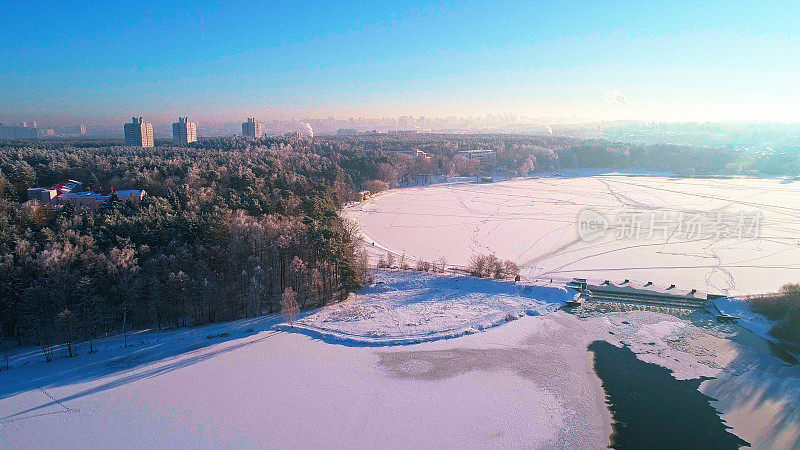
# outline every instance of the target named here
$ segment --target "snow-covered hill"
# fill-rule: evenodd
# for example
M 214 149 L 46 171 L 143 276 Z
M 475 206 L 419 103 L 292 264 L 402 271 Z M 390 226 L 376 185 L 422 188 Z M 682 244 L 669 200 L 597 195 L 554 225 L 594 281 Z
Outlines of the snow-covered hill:
M 547 314 L 562 306 L 564 301 L 572 296 L 564 287 L 520 285 L 511 282 L 460 276 L 435 275 L 411 271 L 377 270 L 373 274 L 374 282 L 359 293 L 351 296 L 347 301 L 325 308 L 298 321 L 295 325 L 297 329 L 336 342 L 349 342 L 357 344 L 392 345 L 423 342 L 473 333 L 498 325 L 525 315 Z

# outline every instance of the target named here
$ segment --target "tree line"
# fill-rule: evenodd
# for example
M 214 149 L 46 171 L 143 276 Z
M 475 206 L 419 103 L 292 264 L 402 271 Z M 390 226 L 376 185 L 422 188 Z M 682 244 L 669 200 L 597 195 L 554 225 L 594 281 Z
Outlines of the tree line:
M 763 315 L 774 322 L 773 327 L 769 331 L 771 335 L 785 342 L 794 344 L 796 349 L 800 344 L 800 284 L 796 283 L 790 283 L 782 286 L 777 293 L 754 297 L 749 299 L 748 301 L 753 310 L 758 313 Z
M 123 147 L 113 140 L 0 142 L 0 342 L 43 345 L 84 340 L 133 328 L 181 327 L 276 312 L 288 298 L 300 309 L 326 304 L 358 288 L 365 278 L 366 256 L 359 251 L 353 227 L 337 214 L 342 204 L 357 199 L 359 190 L 379 191 L 404 184 L 426 182 L 434 176 L 468 176 L 483 171 L 502 171 L 512 175 L 571 168 L 637 168 L 693 174 L 757 173 L 800 174 L 797 151 L 751 153 L 729 148 L 627 144 L 553 136 L 400 134 L 374 134 L 343 138 L 288 139 L 268 138 L 253 141 L 235 138 L 203 139 L 182 149 L 165 143 L 154 148 Z M 76 209 L 69 205 L 57 209 L 26 198 L 28 187 L 53 185 L 66 179 L 78 179 L 93 188 L 144 189 L 148 195 L 136 206 L 113 197 L 96 212 Z M 505 277 L 518 271 L 513 265 L 486 257 L 472 261 L 470 271 L 478 276 Z M 495 150 L 497 159 L 484 166 L 457 154 L 463 150 Z M 419 262 L 422 270 L 432 270 L 443 264 Z M 424 151 L 428 157 L 414 158 L 416 150 Z
M 353 227 L 336 213 L 365 180 L 381 159 L 351 150 L 299 145 L 283 141 L 258 142 L 213 140 L 193 147 L 144 149 L 106 145 L 76 147 L 70 143 L 39 143 L 35 146 L 5 145 L 0 152 L 0 340 L 20 345 L 70 343 L 137 328 L 181 327 L 278 312 L 282 298 L 292 297 L 300 308 L 316 307 L 345 296 L 364 281 L 365 262 L 357 247 Z M 148 191 L 141 203 L 122 202 L 113 196 L 95 212 L 66 205 L 57 208 L 26 199 L 26 189 L 35 186 L 48 186 L 69 178 L 82 180 L 91 187 L 137 188 Z
M 662 143 L 644 144 L 617 142 L 600 139 L 582 139 L 574 137 L 543 135 L 487 134 L 462 135 L 458 134 L 402 134 L 369 134 L 345 139 L 348 145 L 369 152 L 382 152 L 398 155 L 396 163 L 390 170 L 394 176 L 387 180 L 390 184 L 424 180 L 435 174 L 447 176 L 465 176 L 496 171 L 519 176 L 538 171 L 555 171 L 586 168 L 667 172 L 690 176 L 710 176 L 743 174 L 752 175 L 775 175 L 800 176 L 800 148 L 797 144 L 757 150 L 723 146 L 713 147 L 694 145 L 678 145 Z M 459 150 L 490 150 L 496 152 L 496 161 L 489 164 L 479 164 L 458 155 Z M 431 158 L 418 160 L 399 152 L 411 152 L 417 150 L 424 151 Z

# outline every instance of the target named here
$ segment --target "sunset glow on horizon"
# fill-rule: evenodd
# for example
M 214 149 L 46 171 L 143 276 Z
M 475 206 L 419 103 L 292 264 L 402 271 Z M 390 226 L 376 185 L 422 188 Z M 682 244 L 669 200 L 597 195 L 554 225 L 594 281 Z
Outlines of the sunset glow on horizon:
M 355 3 L 316 2 L 300 5 L 279 2 L 234 4 L 199 1 L 187 9 L 169 5 L 117 2 L 88 2 L 82 5 L 53 4 L 44 9 L 32 3 L 7 2 L 0 56 L 0 120 L 83 121 L 109 123 L 134 115 L 147 115 L 157 123 L 188 114 L 203 121 L 236 121 L 247 115 L 274 119 L 422 116 L 438 117 L 513 114 L 531 119 L 580 122 L 600 120 L 693 121 L 764 121 L 797 122 L 800 117 L 800 34 L 797 27 L 800 7 L 796 2 L 743 2 L 735 6 L 682 1 L 658 8 L 644 1 L 617 2 L 614 6 L 579 2 L 526 4 L 469 2 L 451 6 L 399 2 Z

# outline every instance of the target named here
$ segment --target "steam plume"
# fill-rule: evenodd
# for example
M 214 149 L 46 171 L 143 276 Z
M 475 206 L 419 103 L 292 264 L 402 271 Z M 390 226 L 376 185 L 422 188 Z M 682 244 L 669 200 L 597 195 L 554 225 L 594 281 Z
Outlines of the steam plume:
M 614 106 L 629 107 L 629 106 L 626 102 L 621 90 L 611 90 L 605 92 L 606 97 L 609 102 Z
M 304 129 L 306 133 L 309 137 L 313 138 L 314 134 L 313 129 L 309 123 L 303 122 L 302 121 L 301 125 Z

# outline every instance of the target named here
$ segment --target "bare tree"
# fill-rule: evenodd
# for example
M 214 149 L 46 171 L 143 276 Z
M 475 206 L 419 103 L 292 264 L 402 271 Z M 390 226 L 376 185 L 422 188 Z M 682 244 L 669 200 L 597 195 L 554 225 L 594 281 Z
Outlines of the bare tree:
M 503 270 L 503 265 L 501 261 L 493 254 L 488 256 L 488 260 L 487 277 L 493 277 L 496 279 L 501 279 L 504 277 Z
M 410 268 L 406 260 L 406 257 L 405 252 L 403 252 L 400 259 L 399 268 L 402 270 L 409 270 Z
M 369 194 L 375 194 L 389 189 L 389 185 L 387 182 L 379 180 L 368 180 L 363 183 L 363 188 L 371 193 Z
M 516 279 L 520 273 L 520 269 L 518 265 L 514 262 L 510 260 L 504 260 L 503 265 L 504 277 L 513 277 Z
M 361 283 L 365 283 L 367 278 L 369 267 L 369 262 L 368 253 L 364 250 L 360 250 L 357 254 L 357 264 L 358 276 Z
M 123 310 L 123 332 L 124 342 L 123 347 L 127 349 L 127 313 L 128 309 L 126 304 Z
M 471 275 L 481 277 L 488 277 L 497 279 L 501 279 L 509 277 L 516 277 L 519 273 L 519 268 L 517 264 L 509 260 L 502 261 L 494 255 L 485 256 L 476 254 L 472 256 L 468 265 L 467 270 Z
M 487 257 L 483 255 L 478 254 L 474 254 L 470 259 L 467 270 L 471 275 L 479 277 L 483 277 L 487 266 Z
M 43 355 L 44 355 L 46 362 L 52 362 L 53 358 L 53 347 L 50 345 L 42 345 L 41 347 Z
M 298 314 L 297 295 L 291 287 L 287 287 L 284 291 L 281 297 L 281 312 L 285 320 L 292 326 Z
M 76 327 L 76 323 L 75 317 L 69 309 L 65 309 L 59 313 L 57 317 L 62 329 L 64 340 L 68 350 L 68 356 L 72 357 L 76 355 L 73 351 L 74 333 Z

